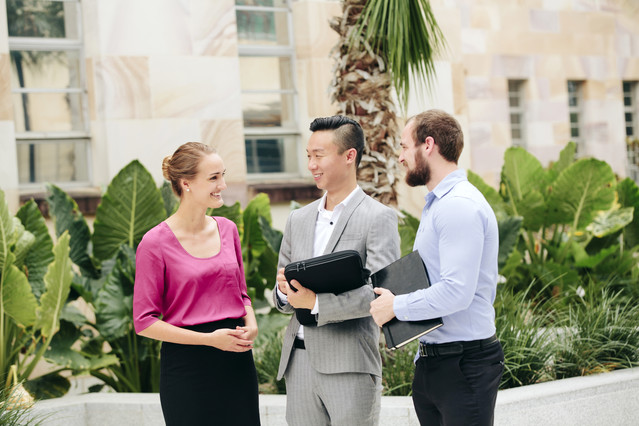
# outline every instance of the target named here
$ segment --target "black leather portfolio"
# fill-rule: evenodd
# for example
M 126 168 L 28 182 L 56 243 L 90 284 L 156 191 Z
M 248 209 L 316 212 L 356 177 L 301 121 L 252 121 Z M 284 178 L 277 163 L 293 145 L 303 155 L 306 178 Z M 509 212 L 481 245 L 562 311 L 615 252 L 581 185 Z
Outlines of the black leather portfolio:
M 361 258 L 358 252 L 354 250 L 345 250 L 290 263 L 285 268 L 284 274 L 292 290 L 297 291 L 291 284 L 291 280 L 296 280 L 303 286 L 312 290 L 316 293 L 332 293 L 337 294 L 355 289 L 367 283 L 370 272 L 364 268 Z M 300 323 L 305 326 L 318 324 L 310 309 L 296 309 L 296 316 Z
M 374 287 L 386 288 L 396 295 L 406 294 L 429 287 L 430 283 L 426 268 L 418 252 L 414 251 L 371 275 L 371 279 Z M 394 350 L 443 325 L 442 319 L 438 318 L 418 321 L 400 321 L 397 317 L 382 326 L 387 348 Z

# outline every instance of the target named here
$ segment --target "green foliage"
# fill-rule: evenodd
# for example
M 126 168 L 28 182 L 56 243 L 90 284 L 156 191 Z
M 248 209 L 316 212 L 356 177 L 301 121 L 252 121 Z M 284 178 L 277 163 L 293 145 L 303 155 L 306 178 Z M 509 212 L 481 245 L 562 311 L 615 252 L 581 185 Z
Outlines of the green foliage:
M 383 389 L 382 394 L 388 396 L 407 396 L 412 394 L 412 384 L 414 373 L 414 359 L 419 345 L 417 341 L 413 341 L 405 346 L 395 350 L 389 350 L 384 345 L 380 345 L 380 352 L 382 360 L 382 379 Z
M 74 370 L 74 364 L 67 362 L 59 364 L 59 369 L 33 377 L 35 366 L 44 359 L 49 361 L 75 359 L 90 368 L 92 361 L 83 354 L 73 349 L 78 338 L 60 339 L 59 331 L 63 323 L 63 317 L 68 310 L 67 302 L 72 280 L 72 267 L 70 257 L 70 235 L 66 231 L 60 234 L 54 246 L 43 217 L 33 201 L 26 203 L 12 219 L 9 213 L 8 206 L 4 198 L 4 192 L 0 191 L 0 376 L 9 377 L 9 371 L 15 371 L 15 381 L 24 382 L 24 387 L 38 398 L 61 396 L 69 389 L 69 381 L 59 374 L 65 370 Z M 65 352 L 65 357 L 57 355 L 56 351 Z
M 400 102 L 405 108 L 409 95 L 409 84 L 412 77 L 428 85 L 435 73 L 434 66 L 434 58 L 439 51 L 443 49 L 445 44 L 443 35 L 437 24 L 431 9 L 430 2 L 426 0 L 368 0 L 351 36 L 351 45 L 357 45 L 362 37 L 368 50 L 372 50 L 383 58 L 390 72 L 393 84 L 398 94 Z
M 259 332 L 258 336 L 254 344 L 255 348 L 253 352 L 254 356 L 255 365 L 257 372 L 260 393 L 273 394 L 286 394 L 285 380 L 276 380 L 278 371 L 284 331 L 290 317 L 276 313 L 265 315 L 256 315 Z

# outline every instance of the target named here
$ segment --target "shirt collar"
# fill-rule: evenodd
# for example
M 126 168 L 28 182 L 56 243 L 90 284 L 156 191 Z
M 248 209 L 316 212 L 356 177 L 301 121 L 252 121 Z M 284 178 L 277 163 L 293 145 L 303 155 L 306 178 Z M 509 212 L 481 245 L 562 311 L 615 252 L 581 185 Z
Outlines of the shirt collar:
M 361 191 L 361 188 L 357 185 L 356 188 L 341 202 L 337 205 L 333 211 L 345 208 L 357 192 Z M 327 193 L 325 192 L 320 201 L 318 205 L 318 212 L 322 213 L 323 212 L 327 211 L 325 208 L 326 203 Z
M 458 169 L 448 174 L 432 191 L 427 194 L 425 198 L 427 206 L 433 202 L 435 198 L 441 199 L 445 195 L 458 183 L 467 180 L 466 172 L 462 169 Z

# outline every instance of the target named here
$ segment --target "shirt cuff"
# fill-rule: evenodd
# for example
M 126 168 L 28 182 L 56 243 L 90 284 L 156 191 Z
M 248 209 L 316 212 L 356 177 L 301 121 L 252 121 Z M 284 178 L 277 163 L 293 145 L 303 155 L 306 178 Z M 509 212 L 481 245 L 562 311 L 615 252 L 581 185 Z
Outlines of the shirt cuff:
M 311 310 L 311 314 L 316 315 L 319 313 L 319 299 L 317 295 L 316 296 L 315 303 L 313 309 Z
M 409 315 L 408 302 L 408 295 L 407 294 L 403 295 L 399 295 L 395 296 L 393 304 L 393 310 L 397 318 L 401 321 L 409 321 L 410 319 Z
M 282 306 L 288 304 L 287 296 L 279 289 L 279 286 L 277 286 L 276 289 L 276 294 L 278 299 Z

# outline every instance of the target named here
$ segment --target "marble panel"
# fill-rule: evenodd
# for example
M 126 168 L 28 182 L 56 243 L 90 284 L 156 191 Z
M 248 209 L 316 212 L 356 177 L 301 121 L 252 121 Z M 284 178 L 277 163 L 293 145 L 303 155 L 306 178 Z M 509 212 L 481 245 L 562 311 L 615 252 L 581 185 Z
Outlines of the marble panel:
M 490 99 L 494 97 L 491 90 L 491 79 L 488 77 L 466 77 L 465 83 L 466 95 L 468 99 Z
M 614 52 L 617 56 L 631 56 L 633 43 L 632 36 L 629 34 L 616 34 L 614 38 L 615 49 Z
M 7 22 L 6 7 L 4 7 L 4 1 L 3 4 L 0 8 L 0 54 L 9 54 L 8 43 L 8 27 Z
M 491 133 L 491 141 L 493 145 L 498 146 L 508 147 L 512 145 L 510 123 L 506 122 L 501 123 L 493 123 Z
M 486 30 L 476 29 L 462 28 L 461 33 L 462 53 L 467 54 L 483 54 L 487 52 L 486 35 Z
M 98 13 L 99 7 L 98 3 L 103 0 L 82 0 L 81 4 L 82 10 L 83 39 L 84 41 L 84 52 L 85 58 L 90 58 L 100 55 L 100 25 L 101 27 L 100 17 Z
M 157 55 L 187 55 L 193 53 L 192 38 L 190 28 L 192 10 L 189 8 L 190 3 L 182 0 L 111 0 L 100 1 L 96 12 L 99 17 L 99 50 L 102 55 L 129 55 L 134 56 Z
M 231 182 L 245 182 L 247 174 L 242 120 L 237 119 L 235 120 L 208 120 L 200 122 L 201 134 L 201 141 L 204 143 L 214 147 L 223 160 L 227 171 L 225 177 L 226 181 Z
M 532 100 L 527 102 L 526 107 L 527 121 L 532 122 L 555 122 L 567 120 L 569 116 L 568 107 L 566 103 L 562 101 L 553 100 L 539 101 Z
M 527 101 L 531 101 L 538 100 L 546 101 L 551 98 L 550 87 L 550 83 L 548 78 L 542 77 L 537 77 L 528 81 L 526 95 L 527 93 Z
M 460 60 L 462 54 L 461 21 L 459 10 L 455 7 L 439 7 L 432 4 L 432 10 L 437 23 L 443 34 L 445 39 L 446 49 L 439 53 L 438 57 L 452 61 L 456 61 Z
M 468 77 L 479 76 L 486 76 L 495 73 L 495 75 L 500 75 L 495 71 L 493 71 L 493 65 L 495 60 L 492 56 L 483 54 L 468 54 L 464 56 L 464 64 L 466 68 L 466 74 Z
M 170 155 L 182 144 L 189 141 L 198 141 L 201 136 L 200 124 L 199 120 L 191 119 L 159 119 L 143 120 L 117 120 L 104 122 L 105 141 L 107 145 L 107 152 L 108 158 L 103 160 L 108 162 L 108 174 L 111 178 L 132 160 L 137 159 L 146 167 L 158 183 L 162 182 L 163 177 L 161 167 L 162 161 L 165 156 Z
M 536 157 L 542 165 L 544 167 L 548 167 L 551 162 L 555 162 L 559 157 L 561 150 L 566 145 L 564 144 L 560 145 L 547 145 L 527 147 L 528 152 Z
M 594 122 L 588 122 L 583 126 L 585 139 L 588 144 L 608 145 L 610 139 L 609 132 L 609 124 L 604 121 L 598 121 Z
M 205 0 L 192 0 L 190 3 L 190 22 L 192 34 L 193 52 L 195 55 L 218 56 L 237 56 L 237 32 L 235 8 L 235 4 L 233 0 L 219 0 L 215 1 Z
M 564 72 L 563 73 L 566 79 L 575 80 L 582 80 L 587 78 L 587 74 L 584 68 L 584 64 L 581 60 L 579 56 L 571 55 L 569 56 L 563 56 L 562 58 L 563 68 Z
M 532 9 L 529 16 L 529 27 L 532 31 L 543 32 L 548 32 L 557 33 L 560 31 L 559 18 L 559 13 L 555 11 L 548 10 L 544 10 Z
M 560 78 L 564 73 L 564 66 L 563 59 L 561 55 L 542 55 L 534 57 L 534 70 L 533 72 L 536 78 L 544 77 L 545 78 Z
M 15 134 L 15 127 L 12 120 L 0 120 L 0 152 L 3 152 L 0 156 L 0 187 L 8 198 L 7 191 L 15 191 L 15 201 L 17 206 L 18 196 L 17 192 L 18 186 L 18 167 Z
M 10 57 L 8 53 L 1 53 L 0 56 L 0 121 L 13 121 L 14 117 L 11 89 L 11 80 Z
M 493 58 L 493 75 L 505 77 L 511 79 L 528 79 L 533 77 L 533 73 L 535 61 L 533 56 L 523 55 L 495 55 Z
M 634 80 L 639 79 L 639 57 L 633 57 L 629 58 L 619 59 L 619 74 L 620 79 L 627 80 Z
M 535 146 L 549 146 L 554 144 L 555 142 L 553 131 L 553 123 L 537 122 L 528 122 L 526 128 L 526 137 L 528 149 Z
M 493 129 L 491 124 L 489 123 L 473 122 L 475 123 L 470 124 L 466 139 L 468 144 L 472 143 L 473 147 L 481 147 L 485 145 L 490 145 L 492 140 L 492 133 Z
M 301 112 L 305 112 L 307 117 L 315 117 L 331 115 L 335 113 L 336 106 L 331 103 L 329 91 L 330 83 L 333 75 L 332 68 L 334 64 L 331 58 L 310 58 L 297 61 L 297 77 Z
M 631 50 L 630 55 L 633 56 L 639 56 L 639 35 L 633 35 L 631 38 Z
M 589 79 L 586 84 L 583 96 L 587 103 L 594 100 L 601 101 L 605 99 L 606 97 L 607 90 L 605 81 L 599 80 Z
M 566 144 L 571 139 L 570 132 L 570 123 L 566 120 L 562 122 L 552 123 L 552 131 L 553 139 L 555 144 Z
M 466 115 L 468 111 L 468 103 L 466 98 L 465 83 L 465 79 L 466 71 L 463 63 L 452 63 L 451 66 L 452 87 L 454 110 L 455 115 Z
M 488 100 L 468 100 L 468 119 L 472 122 L 496 122 L 503 121 L 505 117 L 508 117 L 509 112 L 508 99 L 492 99 Z
M 605 55 L 609 54 L 610 40 L 606 37 L 596 34 L 580 34 L 579 36 L 575 36 L 572 38 L 571 53 L 579 55 Z
M 472 154 L 472 162 L 471 169 L 482 176 L 492 173 L 497 173 L 502 169 L 504 153 L 507 148 L 506 146 L 485 145 L 478 147 L 473 145 Z
M 153 118 L 176 117 L 207 119 L 237 119 L 242 117 L 240 92 L 239 65 L 237 58 L 206 57 L 157 56 L 150 58 L 150 82 Z
M 570 10 L 573 6 L 574 0 L 543 0 L 542 9 L 547 10 Z
M 317 57 L 327 57 L 332 49 L 338 41 L 338 34 L 330 28 L 329 21 L 336 16 L 341 16 L 341 4 L 338 2 L 293 2 L 293 26 L 294 36 L 297 58 L 302 59 Z
M 512 3 L 499 8 L 501 23 L 500 29 L 510 31 L 518 30 L 519 31 L 525 31 L 529 30 L 530 20 L 528 8 L 512 4 Z
M 89 112 L 89 118 L 91 121 L 96 120 L 97 115 L 96 96 L 95 74 L 94 69 L 93 63 L 93 59 L 88 56 L 85 60 L 86 81 L 87 87 L 88 106 Z
M 149 65 L 149 59 L 145 57 L 121 56 L 106 56 L 93 59 L 93 65 L 95 76 L 95 95 L 97 103 L 97 114 L 107 119 L 140 119 L 151 118 L 151 97 L 149 83 L 150 76 Z
M 470 17 L 470 27 L 475 28 L 489 30 L 498 30 L 501 25 L 501 21 L 499 11 L 499 9 L 495 7 L 476 7 L 472 9 Z
M 599 11 L 595 11 L 597 12 L 587 14 L 586 20 L 587 22 L 588 32 L 592 34 L 607 35 L 611 35 L 615 32 L 616 28 L 616 18 L 613 14 L 607 13 L 602 13 Z

